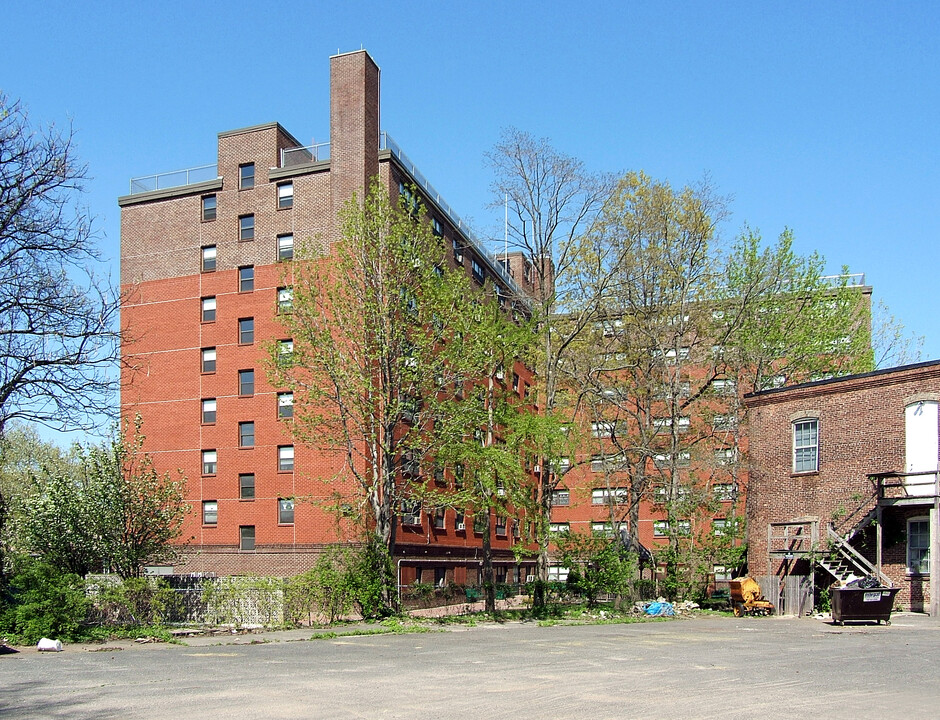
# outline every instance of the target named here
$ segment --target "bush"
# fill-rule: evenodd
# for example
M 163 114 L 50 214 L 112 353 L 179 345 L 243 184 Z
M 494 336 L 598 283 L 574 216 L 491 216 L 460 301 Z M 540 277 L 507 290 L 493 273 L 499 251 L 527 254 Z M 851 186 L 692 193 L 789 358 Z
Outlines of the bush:
M 287 621 L 298 625 L 306 614 L 308 624 L 312 624 L 315 615 L 323 618 L 330 624 L 348 615 L 356 598 L 357 581 L 354 572 L 354 559 L 351 549 L 339 546 L 332 546 L 319 556 L 313 568 L 302 574 L 290 579 L 285 588 L 287 612 Z
M 43 637 L 72 641 L 81 638 L 90 604 L 85 594 L 84 581 L 77 575 L 64 573 L 47 564 L 32 559 L 19 562 L 9 579 L 5 598 L 0 599 L 0 633 L 16 644 L 33 644 Z
M 99 624 L 114 627 L 125 627 L 161 625 L 173 618 L 179 617 L 183 610 L 183 602 L 178 593 L 172 589 L 164 579 L 149 580 L 144 578 L 129 578 L 118 584 L 109 584 L 98 587 L 92 598 L 93 609 L 92 616 Z

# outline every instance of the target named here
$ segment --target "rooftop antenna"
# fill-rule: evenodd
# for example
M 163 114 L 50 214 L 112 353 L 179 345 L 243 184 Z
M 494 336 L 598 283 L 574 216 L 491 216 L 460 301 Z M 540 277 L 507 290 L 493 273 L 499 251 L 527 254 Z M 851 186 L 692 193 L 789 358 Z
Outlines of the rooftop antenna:
M 509 272 L 508 243 L 508 193 L 504 195 L 504 266 L 508 274 Z

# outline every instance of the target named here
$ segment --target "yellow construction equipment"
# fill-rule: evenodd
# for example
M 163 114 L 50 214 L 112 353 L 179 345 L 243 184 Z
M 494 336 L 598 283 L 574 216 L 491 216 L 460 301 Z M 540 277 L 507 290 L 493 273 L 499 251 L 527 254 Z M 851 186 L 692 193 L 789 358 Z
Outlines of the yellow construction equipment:
M 732 608 L 736 618 L 746 614 L 763 615 L 772 615 L 774 611 L 774 605 L 763 598 L 760 586 L 753 578 L 745 577 L 728 581 Z

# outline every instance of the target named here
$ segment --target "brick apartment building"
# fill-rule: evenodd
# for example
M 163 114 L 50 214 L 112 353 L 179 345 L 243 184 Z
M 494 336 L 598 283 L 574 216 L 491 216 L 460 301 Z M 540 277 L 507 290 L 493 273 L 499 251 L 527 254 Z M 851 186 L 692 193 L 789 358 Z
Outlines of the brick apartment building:
M 884 581 L 901 588 L 896 601 L 909 610 L 927 610 L 930 604 L 931 564 L 938 543 L 937 488 L 940 382 L 940 360 L 756 393 L 745 398 L 750 412 L 751 465 L 747 507 L 749 572 L 762 580 L 763 590 L 792 614 L 810 609 L 813 571 L 827 583 L 880 572 Z
M 347 530 L 320 502 L 336 492 L 356 493 L 354 487 L 331 481 L 343 467 L 344 458 L 319 448 L 295 444 L 292 435 L 293 396 L 269 384 L 263 365 L 271 341 L 290 342 L 276 314 L 289 302 L 294 242 L 338 238 L 337 212 L 356 193 L 359 197 L 376 176 L 395 198 L 403 187 L 417 187 L 436 233 L 443 236 L 453 268 L 462 267 L 480 286 L 488 281 L 502 298 L 522 296 L 522 291 L 379 126 L 379 69 L 367 52 L 359 51 L 330 58 L 330 143 L 305 147 L 277 123 L 219 133 L 217 163 L 188 173 L 133 179 L 130 194 L 121 198 L 121 284 L 125 298 L 122 313 L 124 371 L 122 377 L 122 416 L 141 413 L 146 444 L 159 471 L 183 470 L 191 509 L 181 536 L 189 541 L 177 571 L 228 574 L 290 575 L 309 569 L 324 545 L 348 539 Z M 477 583 L 482 536 L 452 509 L 443 513 L 402 515 L 394 554 L 401 582 Z M 533 572 L 530 566 L 517 564 L 510 550 L 515 541 L 505 522 L 494 522 L 492 539 L 497 581 L 516 582 Z M 532 377 L 519 367 L 515 389 L 524 397 Z

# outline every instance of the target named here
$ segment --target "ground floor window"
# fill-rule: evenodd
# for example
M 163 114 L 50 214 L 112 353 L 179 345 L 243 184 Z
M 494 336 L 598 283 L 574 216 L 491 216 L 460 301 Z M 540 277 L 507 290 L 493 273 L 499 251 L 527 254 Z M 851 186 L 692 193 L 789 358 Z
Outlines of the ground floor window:
M 907 557 L 908 573 L 913 574 L 929 574 L 929 562 L 930 530 L 928 518 L 913 518 L 908 521 L 907 548 Z

